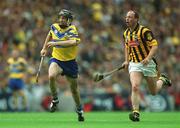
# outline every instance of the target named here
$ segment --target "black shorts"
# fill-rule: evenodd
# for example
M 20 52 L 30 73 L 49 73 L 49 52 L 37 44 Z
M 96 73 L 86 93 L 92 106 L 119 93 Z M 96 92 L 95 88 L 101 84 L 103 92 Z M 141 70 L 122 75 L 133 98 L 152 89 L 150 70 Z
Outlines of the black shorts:
M 78 66 L 76 61 L 75 60 L 65 61 L 61 61 L 54 58 L 51 58 L 50 60 L 50 64 L 53 62 L 57 63 L 63 70 L 63 71 L 62 75 L 66 75 L 73 78 L 77 78 L 78 76 Z

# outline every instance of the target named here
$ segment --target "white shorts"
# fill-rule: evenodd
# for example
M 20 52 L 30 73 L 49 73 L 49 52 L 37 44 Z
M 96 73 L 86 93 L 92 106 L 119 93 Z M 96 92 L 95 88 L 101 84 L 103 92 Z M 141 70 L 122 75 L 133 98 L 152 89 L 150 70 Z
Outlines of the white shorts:
M 144 76 L 154 77 L 158 76 L 157 75 L 156 63 L 152 60 L 151 59 L 147 65 L 143 65 L 142 63 L 138 62 L 139 63 L 130 62 L 129 65 L 129 70 L 128 68 L 129 72 L 129 73 L 134 72 L 142 72 Z

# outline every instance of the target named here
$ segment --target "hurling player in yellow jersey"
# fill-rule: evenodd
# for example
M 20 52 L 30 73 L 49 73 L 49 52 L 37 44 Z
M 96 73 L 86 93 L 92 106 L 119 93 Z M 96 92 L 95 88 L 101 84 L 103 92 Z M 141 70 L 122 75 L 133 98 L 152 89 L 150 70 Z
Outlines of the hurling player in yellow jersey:
M 9 65 L 8 72 L 9 70 L 9 80 L 8 84 L 10 89 L 11 89 L 13 96 L 14 110 L 18 110 L 19 109 L 18 106 L 18 97 L 21 96 L 22 98 L 22 110 L 26 110 L 27 108 L 27 99 L 23 89 L 24 89 L 24 82 L 23 80 L 27 66 L 27 63 L 24 58 L 23 58 L 19 56 L 19 52 L 17 50 L 13 50 L 12 53 L 12 57 L 10 57 L 7 61 L 7 62 Z
M 76 111 L 78 115 L 78 120 L 80 121 L 84 121 L 83 110 L 80 99 L 80 94 L 78 88 L 77 82 L 78 72 L 78 66 L 76 60 L 77 55 L 78 45 L 80 42 L 80 38 L 79 38 L 77 30 L 75 26 L 71 24 L 73 20 L 73 16 L 71 11 L 64 9 L 60 11 L 59 16 L 59 22 L 57 23 L 52 24 L 49 32 L 47 36 L 43 47 L 41 51 L 41 56 L 45 56 L 47 52 L 47 51 L 51 46 L 53 49 L 52 54 L 52 58 L 50 59 L 49 72 L 49 77 L 50 87 L 53 99 L 50 106 L 50 111 L 52 112 L 56 111 L 57 107 L 57 105 L 59 102 L 56 89 L 55 82 L 56 79 L 59 74 L 64 75 L 65 75 L 67 79 L 70 84 L 71 91 L 76 105 Z
M 123 37 L 124 37 L 125 47 L 125 62 L 122 64 L 124 65 L 126 69 L 128 69 L 130 76 L 130 80 L 132 87 L 131 99 L 133 112 L 129 114 L 129 116 L 130 120 L 135 121 L 140 121 L 139 107 L 140 101 L 139 95 L 140 87 L 139 87 L 142 81 L 143 77 L 144 77 L 147 82 L 147 84 L 151 94 L 154 95 L 163 87 L 161 86 L 171 86 L 171 82 L 167 77 L 166 75 L 162 74 L 159 77 L 158 73 L 159 74 L 157 70 L 157 65 L 156 61 L 154 57 L 157 53 L 158 47 L 158 43 L 156 39 L 155 39 L 151 30 L 146 27 L 143 26 L 138 23 L 139 17 L 138 13 L 132 10 L 127 12 L 126 17 L 126 23 L 128 28 L 125 31 Z

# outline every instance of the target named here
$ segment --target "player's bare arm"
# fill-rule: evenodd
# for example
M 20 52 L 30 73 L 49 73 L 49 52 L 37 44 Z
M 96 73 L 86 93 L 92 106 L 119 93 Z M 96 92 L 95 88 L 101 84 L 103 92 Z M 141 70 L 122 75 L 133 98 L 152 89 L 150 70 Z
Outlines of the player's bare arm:
M 76 40 L 68 40 L 64 41 L 59 41 L 53 42 L 55 41 L 50 41 L 47 43 L 47 47 L 51 47 L 58 46 L 70 47 L 73 46 L 78 45 L 78 41 Z
M 152 47 L 148 55 L 145 59 L 140 62 L 145 65 L 149 63 L 149 62 L 152 58 L 157 52 L 158 48 L 157 44 L 156 46 L 152 46 Z
M 127 47 L 125 47 L 125 60 L 122 65 L 123 66 L 125 66 L 125 70 L 129 69 L 128 68 L 129 63 L 129 59 L 127 58 L 129 58 L 128 51 Z
M 42 49 L 40 53 L 41 53 L 41 56 L 45 56 L 47 54 L 47 50 L 48 46 L 47 45 L 51 38 L 52 37 L 48 34 L 45 40 L 45 42 Z

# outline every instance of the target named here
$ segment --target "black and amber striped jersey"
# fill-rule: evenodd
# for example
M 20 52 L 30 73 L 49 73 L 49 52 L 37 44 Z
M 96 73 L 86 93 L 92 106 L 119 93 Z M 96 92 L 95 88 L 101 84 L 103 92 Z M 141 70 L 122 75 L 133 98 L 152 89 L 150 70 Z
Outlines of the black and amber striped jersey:
M 125 30 L 124 34 L 123 35 L 124 40 L 126 48 L 128 49 L 129 61 L 135 62 L 139 62 L 146 58 L 149 53 L 150 50 L 152 46 L 158 45 L 158 43 L 156 39 L 155 39 L 151 30 L 146 27 L 145 27 L 141 25 L 137 24 L 134 30 L 132 32 L 129 28 Z

